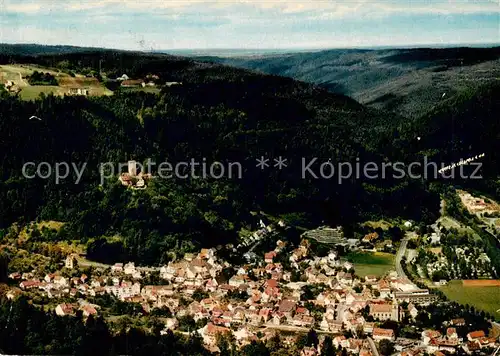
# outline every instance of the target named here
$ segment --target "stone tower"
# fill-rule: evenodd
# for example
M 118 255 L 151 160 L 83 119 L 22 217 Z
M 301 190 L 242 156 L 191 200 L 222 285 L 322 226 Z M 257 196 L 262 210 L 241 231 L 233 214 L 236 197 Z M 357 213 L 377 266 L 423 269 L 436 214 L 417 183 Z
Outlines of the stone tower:
M 132 161 L 128 161 L 128 172 L 130 176 L 135 177 L 137 174 L 137 168 L 136 161 L 134 160 L 130 160 Z

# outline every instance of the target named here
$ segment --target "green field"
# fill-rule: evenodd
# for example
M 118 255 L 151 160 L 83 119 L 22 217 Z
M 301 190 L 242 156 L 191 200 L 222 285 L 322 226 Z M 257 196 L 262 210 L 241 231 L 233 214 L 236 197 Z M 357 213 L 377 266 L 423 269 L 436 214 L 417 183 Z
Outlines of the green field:
M 347 257 L 348 261 L 354 264 L 354 268 L 357 275 L 363 277 L 367 275 L 372 275 L 381 276 L 386 274 L 390 270 L 394 269 L 394 262 L 395 256 L 391 254 L 378 252 L 351 252 Z
M 42 92 L 48 95 L 49 93 L 53 93 L 55 95 L 61 95 L 63 91 L 63 89 L 57 86 L 50 86 L 46 85 L 48 86 L 29 86 L 25 87 L 21 90 L 20 95 L 21 99 L 26 100 L 33 100 L 37 98 Z
M 500 287 L 492 286 L 478 287 L 468 286 L 466 287 L 462 285 L 462 281 L 455 281 L 457 280 L 448 282 L 448 285 L 440 287 L 439 289 L 444 292 L 449 299 L 465 305 L 466 304 L 472 305 L 476 308 L 490 313 L 495 316 L 496 321 L 500 321 Z

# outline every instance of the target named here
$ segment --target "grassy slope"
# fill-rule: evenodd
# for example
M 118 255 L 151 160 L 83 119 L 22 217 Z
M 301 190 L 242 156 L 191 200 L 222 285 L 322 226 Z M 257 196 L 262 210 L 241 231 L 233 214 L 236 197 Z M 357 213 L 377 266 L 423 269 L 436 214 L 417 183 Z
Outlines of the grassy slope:
M 22 88 L 20 95 L 21 99 L 26 100 L 34 100 L 42 93 L 48 94 L 51 93 L 55 95 L 63 95 L 69 93 L 69 88 L 76 88 L 83 87 L 90 88 L 91 92 L 91 95 L 110 95 L 113 93 L 94 78 L 86 78 L 82 76 L 72 77 L 65 73 L 48 68 L 35 65 L 2 65 L 0 68 L 0 78 L 2 81 L 11 80 L 17 85 Z M 33 86 L 28 84 L 26 79 L 20 79 L 20 74 L 24 77 L 32 74 L 35 70 L 49 73 L 55 76 L 59 83 L 59 86 Z

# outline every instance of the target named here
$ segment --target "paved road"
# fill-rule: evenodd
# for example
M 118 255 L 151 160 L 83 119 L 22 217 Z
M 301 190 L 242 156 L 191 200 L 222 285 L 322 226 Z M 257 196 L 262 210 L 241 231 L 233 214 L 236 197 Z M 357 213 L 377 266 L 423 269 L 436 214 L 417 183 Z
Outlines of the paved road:
M 80 258 L 77 258 L 78 265 L 84 267 L 105 268 L 103 269 L 110 268 L 112 265 L 96 262 Z M 158 271 L 160 270 L 160 267 L 147 267 L 135 266 L 136 270 L 143 272 L 147 272 Z
M 275 325 L 271 323 L 267 323 L 262 325 L 262 326 L 266 328 L 263 330 L 272 329 L 285 331 L 296 332 L 302 332 L 306 333 L 309 332 L 310 328 L 301 327 L 290 325 Z M 336 333 L 331 332 L 317 329 L 314 330 L 318 333 L 335 335 Z
M 380 355 L 376 346 L 372 338 L 368 337 L 367 339 L 368 339 L 370 346 L 371 347 L 373 356 L 380 356 Z
M 401 263 L 402 257 L 405 255 L 406 251 L 406 247 L 409 239 L 408 235 L 405 235 L 404 239 L 402 240 L 399 248 L 396 255 L 396 264 L 395 262 L 396 271 L 400 277 L 407 278 L 408 278 L 404 272 Z

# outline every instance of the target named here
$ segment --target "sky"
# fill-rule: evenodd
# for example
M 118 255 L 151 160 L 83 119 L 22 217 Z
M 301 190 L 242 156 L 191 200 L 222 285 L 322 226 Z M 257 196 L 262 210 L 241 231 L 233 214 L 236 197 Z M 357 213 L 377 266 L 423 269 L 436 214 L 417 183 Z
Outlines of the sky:
M 0 43 L 33 43 L 53 45 L 57 44 L 142 50 L 239 48 L 246 49 L 293 49 L 385 46 L 438 45 L 500 43 L 500 0 L 297 0 L 51 0 L 0 0 Z

